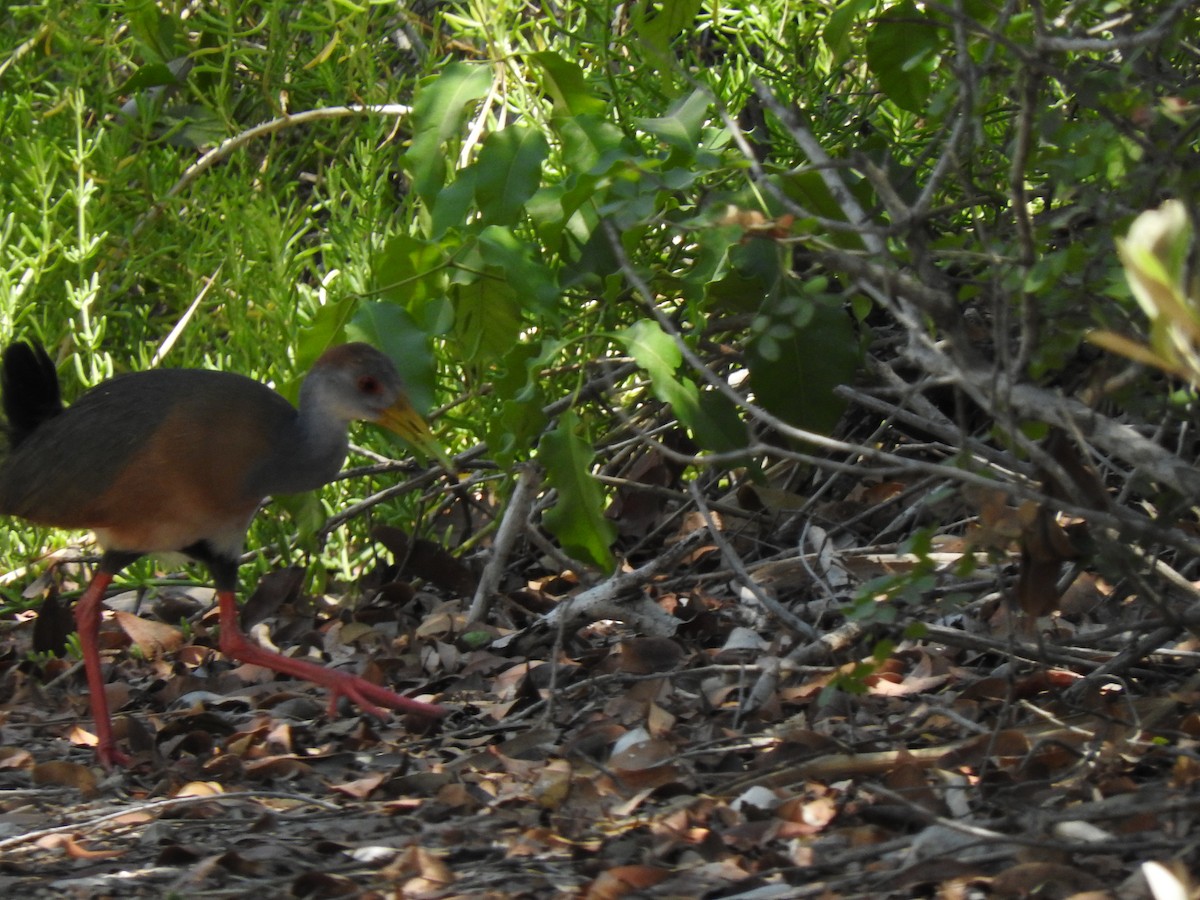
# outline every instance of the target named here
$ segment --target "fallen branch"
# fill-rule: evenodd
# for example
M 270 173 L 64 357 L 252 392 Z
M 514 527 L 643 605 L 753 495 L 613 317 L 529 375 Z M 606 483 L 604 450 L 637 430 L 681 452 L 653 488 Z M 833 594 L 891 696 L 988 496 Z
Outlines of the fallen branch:
M 641 589 L 664 573 L 676 574 L 675 567 L 709 538 L 708 529 L 702 528 L 691 532 L 652 561 L 632 571 L 617 573 L 605 581 L 562 602 L 528 628 L 496 643 L 498 648 L 526 640 L 531 633 L 541 633 L 561 627 L 572 628 L 603 619 L 615 619 L 626 623 L 640 635 L 672 636 L 679 622 L 646 596 Z

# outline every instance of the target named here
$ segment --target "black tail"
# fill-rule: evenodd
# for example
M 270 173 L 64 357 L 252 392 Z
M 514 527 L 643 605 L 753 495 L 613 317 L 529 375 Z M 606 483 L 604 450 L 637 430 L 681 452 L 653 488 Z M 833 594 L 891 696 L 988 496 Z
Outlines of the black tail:
M 0 388 L 3 392 L 3 409 L 5 414 L 10 447 L 16 448 L 42 424 L 62 412 L 63 408 L 56 368 L 43 347 L 35 342 L 14 342 L 5 349 L 0 367 Z

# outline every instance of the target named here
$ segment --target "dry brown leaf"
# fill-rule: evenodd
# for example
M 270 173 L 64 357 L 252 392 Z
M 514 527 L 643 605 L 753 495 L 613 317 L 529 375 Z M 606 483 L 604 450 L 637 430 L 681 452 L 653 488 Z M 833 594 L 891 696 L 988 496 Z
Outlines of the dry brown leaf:
M 224 787 L 220 784 L 215 782 L 207 781 L 205 782 L 189 782 L 177 790 L 173 796 L 178 797 L 208 797 L 221 795 L 225 792 Z
M 112 859 L 125 855 L 125 850 L 89 850 L 77 842 L 74 836 L 61 834 L 47 836 L 38 840 L 38 846 L 48 849 L 57 849 L 62 851 L 68 858 L 78 860 L 93 860 Z
M 677 666 L 684 655 L 684 649 L 672 639 L 663 637 L 637 637 L 621 641 L 619 649 L 619 670 L 631 674 L 648 674 L 669 671 Z
M 677 721 L 677 717 L 673 715 L 657 703 L 651 702 L 647 711 L 646 728 L 650 735 L 655 738 L 661 738 L 671 733 Z
M 290 892 L 292 896 L 322 900 L 328 898 L 358 896 L 361 892 L 355 881 L 345 876 L 323 872 L 309 871 L 292 880 Z
M 444 888 L 454 883 L 454 875 L 441 857 L 423 848 L 414 846 L 408 848 L 380 871 L 388 879 L 410 878 L 415 880 L 410 883 L 414 890 L 419 882 Z
M 311 774 L 312 770 L 308 764 L 294 757 L 288 756 L 279 756 L 246 762 L 244 771 L 247 775 L 264 779 L 283 780 Z
M 97 784 L 96 775 L 90 767 L 62 760 L 54 760 L 34 765 L 30 771 L 30 778 L 34 785 L 48 785 L 78 789 L 85 797 L 93 797 L 97 792 Z
M 428 617 L 424 618 L 416 630 L 416 637 L 423 639 L 438 637 L 446 637 L 460 631 L 463 623 L 463 614 L 450 609 L 443 609 L 431 613 Z
M 557 809 L 565 802 L 570 792 L 573 774 L 573 768 L 567 760 L 556 759 L 549 761 L 538 776 L 531 789 L 531 795 L 538 804 L 547 809 Z
M 306 569 L 296 566 L 270 571 L 261 577 L 254 591 L 240 608 L 240 620 L 243 627 L 247 629 L 276 615 L 285 604 L 294 603 L 300 596 L 306 575 Z
M 173 652 L 183 645 L 184 639 L 182 631 L 174 626 L 154 621 L 129 613 L 118 611 L 113 614 L 118 624 L 145 658 L 152 659 Z
M 1103 890 L 1104 883 L 1083 869 L 1073 866 L 1054 863 L 1035 862 L 1018 864 L 1000 873 L 991 880 L 992 895 L 1002 898 L 1038 897 L 1047 900 L 1065 900 L 1084 891 Z
M 590 884 L 584 894 L 585 900 L 617 900 L 635 892 L 643 891 L 661 882 L 670 875 L 669 870 L 649 865 L 628 865 L 610 869 L 602 873 Z
M 331 790 L 359 800 L 367 799 L 374 791 L 389 780 L 390 776 L 388 772 L 377 772 L 352 781 L 330 785 Z
M 0 748 L 0 769 L 21 769 L 33 767 L 34 757 L 27 749 L 17 747 L 5 746 Z

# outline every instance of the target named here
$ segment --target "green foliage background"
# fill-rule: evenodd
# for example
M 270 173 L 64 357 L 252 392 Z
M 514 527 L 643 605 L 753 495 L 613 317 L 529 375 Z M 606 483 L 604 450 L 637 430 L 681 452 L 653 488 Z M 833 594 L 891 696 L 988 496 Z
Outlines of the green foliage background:
M 286 391 L 326 345 L 351 337 L 372 340 L 401 361 L 420 406 L 457 402 L 437 427 L 458 451 L 484 441 L 501 471 L 535 454 L 558 495 L 545 522 L 569 554 L 608 569 L 615 562 L 591 448 L 677 420 L 700 450 L 742 464 L 748 442 L 769 432 L 729 387 L 744 368 L 754 400 L 785 425 L 827 434 L 843 409 L 832 388 L 857 378 L 872 337 L 892 327 L 846 259 L 908 274 L 954 300 L 952 315 L 981 306 L 996 323 L 1024 322 L 1021 341 L 1003 349 L 1023 376 L 1048 382 L 1069 366 L 1085 328 L 1137 326 L 1112 243 L 1134 215 L 1166 195 L 1195 200 L 1200 27 L 1189 5 L 1087 0 L 1030 4 L 807 0 L 762 4 L 703 2 L 427 3 L 40 2 L 0 9 L 0 338 L 37 335 L 57 354 L 69 396 L 119 370 L 147 367 L 172 330 L 180 329 L 163 365 L 219 366 L 273 381 Z M 607 373 L 623 372 L 620 415 L 585 390 Z M 0 549 L 14 564 L 37 552 L 46 537 L 13 530 Z M 368 489 L 349 482 L 325 495 L 331 509 Z M 189 173 L 205 153 L 217 151 L 211 165 Z M 255 541 L 280 537 L 267 521 Z

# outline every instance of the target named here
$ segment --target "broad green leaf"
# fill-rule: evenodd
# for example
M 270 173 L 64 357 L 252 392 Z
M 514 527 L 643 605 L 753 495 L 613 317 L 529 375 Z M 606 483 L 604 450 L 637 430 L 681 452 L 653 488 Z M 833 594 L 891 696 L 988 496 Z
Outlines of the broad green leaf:
M 328 520 L 327 511 L 319 491 L 314 490 L 293 494 L 282 494 L 272 497 L 272 509 L 278 508 L 289 518 L 301 544 L 311 540 Z
M 149 52 L 157 58 L 156 62 L 166 63 L 180 54 L 177 44 L 178 20 L 162 10 L 161 5 L 151 0 L 128 0 L 125 4 L 125 15 L 131 33 Z
M 876 19 L 866 38 L 867 66 L 877 80 L 884 94 L 900 108 L 913 112 L 924 113 L 932 90 L 931 76 L 937 66 L 942 45 L 937 29 L 912 0 L 903 0 Z
M 744 231 L 739 225 L 715 225 L 698 229 L 694 236 L 696 244 L 692 265 L 682 273 L 679 290 L 682 297 L 691 304 L 702 303 L 710 285 L 722 279 L 729 271 L 729 250 L 744 238 Z
M 546 417 L 542 410 L 544 403 L 532 403 L 528 401 L 504 400 L 501 405 L 499 417 L 489 417 L 486 428 L 489 449 L 494 453 L 498 465 L 503 469 L 519 461 L 528 460 L 533 443 L 546 425 Z M 545 401 L 540 393 L 537 399 Z
M 616 538 L 616 527 L 603 515 L 604 495 L 601 485 L 591 472 L 595 451 L 589 442 L 579 435 L 579 419 L 572 410 L 562 415 L 556 428 L 544 435 L 539 445 L 538 457 L 547 471 L 547 485 L 555 489 L 558 495 L 556 504 L 543 514 L 543 524 L 559 541 L 567 553 L 583 561 L 591 563 L 609 573 L 616 564 L 610 549 Z
M 475 199 L 484 224 L 513 225 L 519 220 L 524 210 L 524 205 L 534 194 L 540 183 L 542 166 L 548 154 L 549 147 L 545 137 L 537 130 L 521 125 L 512 125 L 487 137 L 472 168 L 476 170 L 475 185 Z
M 467 167 L 457 173 L 455 179 L 440 189 L 431 206 L 429 236 L 436 241 L 443 238 L 448 231 L 461 225 L 469 219 L 470 212 L 475 202 L 475 188 L 478 171 L 475 167 Z
M 748 344 L 747 361 L 754 396 L 763 407 L 795 427 L 824 434 L 832 431 L 846 405 L 832 393 L 838 385 L 852 381 L 861 363 L 861 349 L 850 317 L 836 298 L 820 297 L 798 297 L 793 309 L 783 312 L 778 308 L 765 317 L 768 325 L 758 328 Z
M 740 416 L 737 408 L 729 398 L 714 389 L 698 391 L 695 408 L 689 411 L 688 418 L 680 417 L 682 422 L 689 427 L 695 440 L 701 447 L 714 452 L 731 452 L 747 448 L 749 441 L 746 427 Z
M 173 71 L 164 63 L 149 63 L 138 68 L 118 89 L 118 94 L 128 94 L 154 87 L 176 85 L 180 83 Z
M 694 155 L 700 143 L 702 126 L 707 119 L 711 98 L 707 91 L 699 90 L 679 100 L 664 117 L 638 118 L 635 123 L 645 132 L 652 135 L 674 149 L 680 151 L 689 156 Z
M 849 59 L 858 50 L 848 35 L 854 23 L 875 6 L 877 0 L 842 0 L 837 9 L 830 15 L 822 32 L 822 39 L 828 48 L 832 51 L 835 65 L 839 65 Z
M 485 417 L 483 432 L 489 448 L 502 470 L 511 467 L 515 462 L 529 458 L 531 449 L 547 423 L 543 410 L 547 402 L 540 376 L 549 362 L 555 359 L 561 347 L 558 342 L 548 342 L 549 347 L 533 338 L 514 344 L 507 353 L 490 368 L 492 386 L 495 396 L 501 400 L 499 414 Z
M 677 36 L 686 29 L 690 30 L 703 5 L 702 0 L 661 0 L 657 3 L 645 2 L 634 5 L 630 24 L 632 32 L 652 49 L 662 56 L 669 55 L 670 46 Z
M 592 173 L 607 154 L 611 154 L 620 149 L 624 140 L 624 134 L 616 125 L 597 116 L 588 115 L 565 118 L 555 118 L 552 123 L 559 135 L 562 143 L 563 160 L 567 170 L 577 176 Z
M 486 274 L 467 284 L 453 286 L 451 294 L 455 315 L 453 333 L 458 343 L 463 361 L 476 364 L 485 363 L 504 355 L 519 338 L 523 323 L 520 304 L 514 287 L 499 272 L 490 276 Z
M 779 186 L 788 197 L 798 203 L 806 210 L 820 217 L 836 221 L 847 221 L 840 202 L 833 195 L 820 172 L 809 170 L 802 170 L 783 174 L 779 179 Z M 827 234 L 826 238 L 841 247 L 848 249 L 862 250 L 865 246 L 861 235 L 852 231 L 835 231 Z M 856 190 L 850 172 L 843 174 L 843 183 L 849 183 L 852 193 L 866 206 L 871 205 L 872 199 L 866 190 Z
M 226 123 L 215 116 L 211 110 L 199 104 L 189 104 L 182 106 L 172 107 L 168 119 L 182 123 L 181 127 L 171 133 L 169 140 L 175 146 L 184 146 L 194 149 L 210 145 L 226 137 Z
M 439 244 L 414 238 L 406 234 L 397 234 L 390 238 L 372 262 L 372 291 L 375 295 L 404 307 L 429 330 L 430 321 L 423 308 L 430 302 L 445 297 L 447 277 L 446 273 L 447 263 L 445 251 Z
M 536 230 L 538 238 L 545 247 L 552 253 L 557 249 L 567 217 L 563 202 L 566 187 L 559 182 L 540 187 L 525 205 L 530 222 Z
M 773 292 L 783 276 L 780 248 L 773 242 L 762 240 L 751 240 L 728 247 L 728 267 L 719 273 L 722 277 L 706 286 L 707 299 L 720 311 L 751 312 L 759 310 Z
M 735 451 L 747 446 L 747 432 L 732 401 L 716 391 L 701 391 L 690 378 L 677 376 L 677 370 L 682 361 L 682 354 L 672 337 L 668 335 L 652 320 L 640 320 L 616 335 L 634 359 L 649 375 L 653 392 L 658 399 L 669 404 L 682 425 L 688 428 L 697 442 L 706 449 L 717 452 Z
M 541 83 L 552 101 L 555 114 L 568 116 L 572 118 L 579 116 L 604 116 L 610 104 L 592 93 L 582 70 L 578 64 L 550 51 L 531 53 L 528 58 L 542 68 L 544 76 Z
M 662 330 L 656 322 L 644 318 L 627 327 L 618 336 L 639 366 L 647 372 L 653 383 L 671 381 L 675 380 L 675 374 L 682 361 L 682 353 L 672 337 Z
M 485 95 L 491 83 L 492 73 L 487 66 L 453 62 L 436 75 L 422 82 L 416 91 L 413 108 L 413 138 L 405 158 L 405 164 L 411 173 L 416 194 L 431 203 L 438 190 L 446 183 L 447 157 L 443 145 L 459 132 L 470 114 L 472 105 Z
M 519 299 L 522 309 L 532 309 L 542 314 L 560 313 L 559 302 L 561 295 L 556 272 L 534 256 L 534 247 L 527 241 L 519 239 L 510 229 L 492 225 L 480 231 L 477 246 L 480 257 L 488 269 L 500 273 L 510 283 L 521 286 Z
M 584 285 L 595 286 L 597 279 L 603 279 L 619 271 L 620 265 L 609 237 L 604 228 L 596 226 L 582 246 L 576 251 L 574 259 L 564 266 L 561 278 L 563 289 Z

